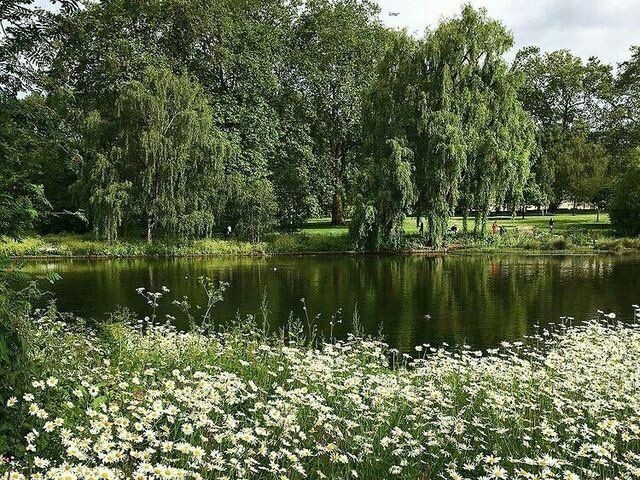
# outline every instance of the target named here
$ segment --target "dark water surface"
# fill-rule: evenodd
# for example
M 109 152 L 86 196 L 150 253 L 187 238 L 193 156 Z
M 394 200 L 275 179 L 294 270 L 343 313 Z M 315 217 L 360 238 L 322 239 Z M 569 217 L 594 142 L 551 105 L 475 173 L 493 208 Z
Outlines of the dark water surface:
M 141 286 L 156 292 L 164 285 L 171 290 L 161 301 L 159 315 L 172 314 L 181 322 L 178 308 L 170 303 L 187 295 L 195 305 L 205 299 L 197 278 L 204 275 L 231 283 L 223 301 L 213 313 L 217 321 L 224 323 L 258 312 L 263 295 L 267 298 L 271 324 L 280 327 L 292 311 L 295 316 L 303 316 L 301 299 L 305 298 L 310 316 L 320 315 L 319 328 L 328 336 L 330 317 L 340 311 L 343 322 L 334 329 L 334 336 L 344 336 L 351 328 L 351 319 L 356 305 L 366 331 L 376 334 L 382 325 L 383 334 L 392 345 L 407 351 L 419 343 L 467 344 L 482 348 L 494 346 L 505 340 L 514 340 L 534 331 L 534 325 L 556 322 L 560 316 L 572 316 L 580 320 L 594 316 L 597 309 L 616 313 L 623 318 L 632 318 L 632 304 L 640 302 L 640 256 L 622 256 L 457 255 L 444 257 L 412 256 L 326 256 L 251 258 L 136 259 L 36 261 L 26 264 L 30 272 L 56 271 L 63 279 L 48 287 L 56 297 L 60 310 L 75 313 L 86 318 L 101 318 L 122 305 L 144 316 L 150 313 L 145 301 L 135 290 Z

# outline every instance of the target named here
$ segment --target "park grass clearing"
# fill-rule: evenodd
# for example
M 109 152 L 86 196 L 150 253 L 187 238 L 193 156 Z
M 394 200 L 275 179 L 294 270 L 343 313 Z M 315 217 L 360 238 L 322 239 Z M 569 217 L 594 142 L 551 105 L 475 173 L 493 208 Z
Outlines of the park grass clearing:
M 348 225 L 333 227 L 328 218 L 313 219 L 297 233 L 277 233 L 266 236 L 264 241 L 256 243 L 232 239 L 213 238 L 183 241 L 158 240 L 150 246 L 142 239 L 122 239 L 113 243 L 96 240 L 92 234 L 77 235 L 67 234 L 36 236 L 27 236 L 20 241 L 7 239 L 0 243 L 0 255 L 15 257 L 130 257 L 157 256 L 175 257 L 186 256 L 233 256 L 326 253 L 354 253 L 348 233 Z M 579 252 L 640 250 L 640 239 L 614 238 L 607 214 L 601 214 L 600 222 L 596 222 L 596 215 L 591 213 L 570 214 L 562 213 L 553 216 L 555 224 L 553 232 L 548 231 L 548 216 L 530 215 L 523 219 L 506 216 L 489 218 L 488 231 L 495 220 L 507 230 L 506 236 L 488 234 L 482 237 L 459 233 L 447 235 L 445 251 L 556 251 L 572 251 Z M 404 252 L 431 252 L 418 234 L 415 217 L 407 217 L 404 222 L 406 238 L 400 250 Z M 462 230 L 462 218 L 453 217 L 450 223 Z M 469 229 L 473 231 L 474 221 L 469 219 Z
M 599 222 L 595 221 L 597 217 L 595 213 L 578 213 L 574 215 L 570 213 L 563 213 L 544 216 L 531 213 L 523 219 L 519 216 L 515 218 L 508 216 L 491 216 L 488 222 L 488 229 L 494 220 L 503 225 L 509 230 L 517 228 L 523 231 L 531 231 L 535 228 L 548 231 L 548 219 L 554 217 L 554 231 L 559 234 L 571 230 L 579 229 L 598 232 L 606 236 L 613 235 L 608 214 L 601 214 Z M 311 235 L 348 235 L 348 226 L 332 226 L 329 218 L 311 219 L 301 232 Z M 403 224 L 404 231 L 409 235 L 418 235 L 418 230 L 415 217 L 406 217 Z M 460 230 L 462 230 L 462 217 L 452 217 L 449 223 L 451 227 L 455 224 Z M 473 230 L 475 222 L 471 217 L 468 223 L 468 229 Z
M 290 320 L 288 341 L 270 333 L 258 319 L 250 317 L 223 333 L 196 328 L 186 333 L 121 314 L 113 316 L 112 323 L 90 329 L 75 322 L 63 322 L 55 311 L 25 321 L 21 331 L 29 348 L 23 367 L 26 379 L 5 393 L 0 409 L 4 416 L 0 478 L 4 480 L 49 479 L 286 479 L 528 479 L 636 479 L 640 473 L 640 330 L 637 325 L 617 324 L 611 315 L 581 326 L 566 326 L 480 353 L 463 346 L 453 350 L 420 345 L 404 356 L 380 341 L 355 335 L 344 341 L 309 342 L 314 332 L 303 322 Z

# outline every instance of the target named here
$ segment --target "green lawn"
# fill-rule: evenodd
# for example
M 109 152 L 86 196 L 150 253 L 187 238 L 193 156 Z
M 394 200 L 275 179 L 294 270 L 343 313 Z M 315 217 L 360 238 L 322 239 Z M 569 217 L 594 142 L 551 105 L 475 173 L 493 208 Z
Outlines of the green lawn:
M 596 213 L 579 213 L 575 215 L 568 213 L 560 213 L 560 214 L 544 216 L 532 214 L 522 219 L 518 217 L 514 220 L 509 216 L 490 217 L 488 224 L 488 230 L 495 219 L 509 230 L 516 228 L 523 231 L 531 230 L 535 227 L 541 229 L 548 230 L 548 221 L 551 216 L 554 218 L 554 233 L 562 234 L 571 229 L 582 229 L 592 231 L 599 231 L 604 235 L 611 235 L 611 229 L 608 214 L 600 214 L 600 222 L 596 222 Z M 348 231 L 348 226 L 333 227 L 329 218 L 312 219 L 303 229 L 304 233 L 311 235 L 345 235 Z M 415 217 L 406 217 L 404 224 L 405 232 L 410 235 L 418 233 Z M 462 217 L 454 217 L 450 222 L 451 227 L 454 223 L 461 229 Z M 473 229 L 474 223 L 472 218 L 469 222 L 469 228 Z

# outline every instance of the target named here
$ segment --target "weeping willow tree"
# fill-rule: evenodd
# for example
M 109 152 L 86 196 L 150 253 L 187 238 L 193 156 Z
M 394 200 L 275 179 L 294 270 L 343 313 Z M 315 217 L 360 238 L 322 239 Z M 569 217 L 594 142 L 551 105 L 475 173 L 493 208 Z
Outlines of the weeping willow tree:
M 461 19 L 464 30 L 475 32 L 465 50 L 465 71 L 467 76 L 461 86 L 461 112 L 465 122 L 465 136 L 467 144 L 467 160 L 462 177 L 460 206 L 463 214 L 463 227 L 466 231 L 467 219 L 471 209 L 475 215 L 475 233 L 484 233 L 490 208 L 505 202 L 522 202 L 525 182 L 530 173 L 530 156 L 535 146 L 534 129 L 533 123 L 518 99 L 518 90 L 522 84 L 521 77 L 509 70 L 503 56 L 512 45 L 512 37 L 500 23 L 488 19 L 483 11 L 476 12 L 466 7 Z
M 89 174 L 91 184 L 93 188 L 90 194 L 89 203 L 94 225 L 94 229 L 98 237 L 103 238 L 109 242 L 117 241 L 119 230 L 122 224 L 126 208 L 130 198 L 132 185 L 130 181 L 120 181 L 115 167 L 106 155 L 98 154 Z M 119 156 L 115 149 L 111 153 L 111 158 Z
M 219 191 L 222 186 L 222 173 L 223 161 L 230 153 L 230 148 L 220 132 L 214 127 L 212 110 L 200 86 L 185 75 L 176 75 L 167 69 L 150 67 L 144 71 L 142 79 L 129 82 L 122 87 L 116 103 L 116 125 L 118 148 L 114 150 L 114 163 L 127 173 L 120 178 L 132 178 L 139 189 L 131 191 L 130 204 L 145 218 L 147 239 L 150 244 L 159 226 L 167 233 L 182 235 L 210 233 L 219 207 Z
M 502 24 L 489 18 L 484 10 L 476 10 L 467 5 L 459 16 L 442 23 L 416 44 L 401 34 L 381 62 L 367 105 L 376 105 L 365 110 L 364 135 L 374 147 L 370 153 L 379 166 L 368 170 L 373 174 L 395 176 L 389 170 L 388 155 L 383 148 L 386 142 L 395 138 L 408 151 L 402 156 L 411 160 L 414 188 L 410 196 L 415 198 L 414 211 L 427 217 L 427 242 L 434 247 L 441 246 L 451 214 L 460 206 L 467 217 L 472 209 L 476 214 L 478 228 L 482 230 L 491 205 L 504 200 L 508 196 L 521 198 L 525 181 L 529 174 L 529 152 L 533 148 L 532 125 L 517 99 L 519 79 L 509 71 L 503 57 L 512 44 L 512 37 Z M 369 209 L 368 221 L 382 222 Z M 369 188 L 369 204 L 377 190 Z M 401 205 L 407 196 L 398 197 Z
M 366 169 L 363 173 L 361 185 L 362 190 L 358 197 L 354 214 L 350 228 L 350 233 L 358 248 L 376 250 L 385 245 L 393 248 L 397 248 L 404 232 L 402 227 L 406 212 L 413 202 L 412 163 L 412 151 L 405 146 L 405 140 L 389 139 L 379 150 L 375 162 L 369 161 Z
M 377 66 L 377 74 L 363 101 L 363 163 L 360 170 L 359 188 L 356 197 L 354 214 L 350 226 L 350 233 L 357 247 L 361 249 L 377 249 L 384 245 L 396 246 L 402 235 L 403 220 L 414 199 L 413 172 L 413 151 L 408 147 L 407 132 L 412 114 L 412 106 L 407 100 L 412 72 L 411 60 L 416 42 L 401 32 L 394 36 L 387 51 Z
M 520 198 L 529 172 L 529 158 L 533 145 L 533 125 L 516 97 L 521 80 L 509 70 L 503 56 L 513 44 L 512 36 L 500 22 L 490 19 L 484 9 L 476 10 L 467 4 L 459 17 L 444 22 L 425 39 L 417 59 L 419 88 L 422 99 L 419 105 L 418 138 L 416 156 L 420 198 L 429 220 L 428 240 L 435 246 L 440 245 L 450 214 L 459 206 L 463 212 L 465 230 L 470 209 L 475 212 L 477 232 L 484 232 L 487 215 L 491 206 L 502 201 L 509 195 Z
M 507 204 L 512 210 L 523 202 L 525 184 L 530 175 L 530 156 L 535 147 L 534 126 L 529 116 L 523 109 L 516 96 L 517 92 L 515 79 L 504 76 L 497 76 L 490 85 L 497 90 L 487 92 L 481 95 L 478 102 L 484 112 L 481 118 L 468 132 L 468 138 L 472 140 L 461 188 L 461 204 L 465 231 L 470 210 L 474 211 L 475 221 L 474 233 L 484 234 L 486 227 L 488 214 L 492 206 Z M 482 100 L 487 103 L 481 105 Z
M 415 151 L 416 173 L 416 183 L 418 191 L 418 208 L 426 214 L 428 228 L 426 234 L 429 245 L 436 247 L 441 245 L 447 226 L 450 215 L 457 202 L 460 180 L 466 162 L 467 148 L 462 119 L 459 113 L 454 90 L 454 83 L 448 63 L 436 60 L 436 64 L 440 64 L 438 68 L 433 70 L 424 61 L 432 57 L 431 47 L 427 44 L 425 52 L 419 54 L 417 61 L 419 68 L 419 79 L 417 96 L 416 140 Z

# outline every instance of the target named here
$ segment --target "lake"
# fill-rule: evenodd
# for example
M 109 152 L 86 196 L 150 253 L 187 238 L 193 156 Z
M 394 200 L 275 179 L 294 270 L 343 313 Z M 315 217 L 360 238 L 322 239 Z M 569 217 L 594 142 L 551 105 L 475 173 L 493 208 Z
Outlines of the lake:
M 55 296 L 60 310 L 74 313 L 85 318 L 101 319 L 119 307 L 127 307 L 142 316 L 151 314 L 146 302 L 136 291 L 139 286 L 158 292 L 163 285 L 171 289 L 161 300 L 159 315 L 175 315 L 178 326 L 185 326 L 173 301 L 187 295 L 194 305 L 203 303 L 204 295 L 197 277 L 204 276 L 230 283 L 229 288 L 213 313 L 217 322 L 228 323 L 258 312 L 264 295 L 268 303 L 270 324 L 275 328 L 280 328 L 290 315 L 303 317 L 301 298 L 305 299 L 309 315 L 317 318 L 320 329 L 327 337 L 332 316 L 336 318 L 334 336 L 343 337 L 350 331 L 353 313 L 356 308 L 368 333 L 380 332 L 391 345 L 406 351 L 421 343 L 458 345 L 467 344 L 477 348 L 494 347 L 504 340 L 515 340 L 535 331 L 536 326 L 557 322 L 562 315 L 582 320 L 593 317 L 598 309 L 615 313 L 623 319 L 632 319 L 632 304 L 640 302 L 640 256 L 572 255 L 563 256 L 474 254 L 442 256 L 286 256 L 280 257 L 76 260 L 41 260 L 28 262 L 25 267 L 31 273 L 54 271 L 63 279 L 46 287 Z

